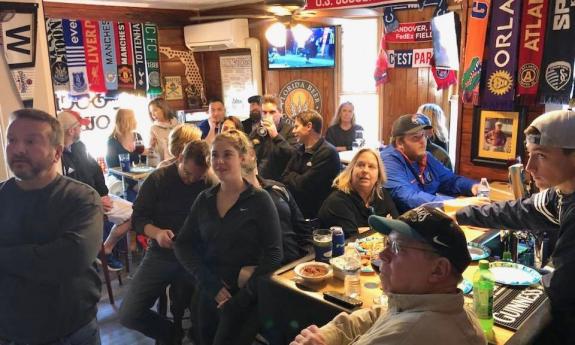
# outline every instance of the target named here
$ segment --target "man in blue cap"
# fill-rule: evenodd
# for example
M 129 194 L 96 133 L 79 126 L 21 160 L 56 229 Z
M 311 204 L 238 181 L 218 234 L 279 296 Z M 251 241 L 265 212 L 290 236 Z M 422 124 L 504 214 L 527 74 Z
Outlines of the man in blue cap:
M 380 307 L 359 310 L 351 314 L 341 313 L 323 327 L 311 326 L 303 330 L 290 345 L 315 345 L 352 344 L 356 345 L 399 344 L 486 344 L 483 333 L 474 314 L 464 308 L 464 298 L 462 292 L 456 287 L 462 278 L 462 273 L 471 261 L 464 233 L 454 221 L 442 212 L 431 207 L 421 206 L 405 213 L 396 220 L 377 216 L 370 216 L 369 223 L 372 228 L 385 235 L 384 250 L 379 254 L 381 261 L 379 274 L 383 291 L 388 296 L 387 309 Z
M 400 117 L 393 123 L 390 144 L 380 153 L 383 161 L 388 179 L 385 186 L 391 194 L 394 201 L 399 211 L 403 212 L 428 202 L 440 201 L 451 199 L 455 196 L 464 195 L 469 196 L 476 195 L 479 185 L 476 181 L 455 174 L 444 166 L 430 153 L 426 151 L 427 145 L 427 136 L 425 130 L 432 128 L 425 124 L 418 118 L 417 114 L 408 114 Z

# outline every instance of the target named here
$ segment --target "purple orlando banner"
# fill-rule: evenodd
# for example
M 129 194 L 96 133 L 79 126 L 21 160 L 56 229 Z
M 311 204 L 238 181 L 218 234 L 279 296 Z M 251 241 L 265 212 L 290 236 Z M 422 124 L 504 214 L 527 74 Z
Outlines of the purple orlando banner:
M 493 0 L 492 13 L 488 43 L 486 67 L 486 80 L 481 100 L 481 104 L 483 108 L 491 110 L 513 110 L 514 106 L 515 90 L 515 79 L 517 68 L 517 52 L 520 35 L 520 29 L 519 20 L 521 13 L 521 0 Z

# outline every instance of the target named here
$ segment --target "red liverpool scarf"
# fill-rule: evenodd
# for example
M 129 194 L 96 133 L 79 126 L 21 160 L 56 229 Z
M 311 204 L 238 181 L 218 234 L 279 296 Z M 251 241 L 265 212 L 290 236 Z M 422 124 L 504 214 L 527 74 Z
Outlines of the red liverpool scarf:
M 551 0 L 549 4 L 548 22 L 542 67 L 540 87 L 540 102 L 547 103 L 553 103 L 568 104 L 571 95 L 573 86 L 574 61 L 575 53 L 575 45 L 574 41 L 575 33 L 575 6 L 568 0 Z
M 134 90 L 133 60 L 132 49 L 132 43 L 130 23 L 118 22 L 115 27 L 117 33 L 116 48 L 118 71 L 118 88 L 123 89 Z
M 520 48 L 519 47 L 518 79 L 517 93 L 521 104 L 526 105 L 531 105 L 535 104 L 539 84 L 541 65 L 543 55 L 544 39 L 546 28 L 548 8 L 549 0 L 543 0 L 539 1 L 526 1 L 522 10 Z
M 388 74 L 387 70 L 388 66 L 388 59 L 386 51 L 385 28 L 381 38 L 380 47 L 376 63 L 376 67 L 374 73 L 374 78 L 376 83 L 376 87 L 385 83 L 388 81 Z
M 519 22 L 521 0 L 493 0 L 492 13 L 490 24 L 490 31 L 488 43 L 488 57 L 486 60 L 486 77 L 484 89 L 481 96 L 481 104 L 483 108 L 491 110 L 511 110 L 514 108 L 515 90 L 515 78 L 517 67 L 517 51 L 520 33 Z
M 106 92 L 105 82 L 103 73 L 101 55 L 99 25 L 98 21 L 84 20 L 82 22 L 84 38 L 84 47 L 86 59 L 86 64 L 90 91 L 98 93 Z
M 468 18 L 466 39 L 465 58 L 463 68 L 464 73 L 462 77 L 462 94 L 463 102 L 478 105 L 479 101 L 479 82 L 480 82 L 486 36 L 489 16 L 490 0 L 476 0 L 471 10 L 471 14 Z

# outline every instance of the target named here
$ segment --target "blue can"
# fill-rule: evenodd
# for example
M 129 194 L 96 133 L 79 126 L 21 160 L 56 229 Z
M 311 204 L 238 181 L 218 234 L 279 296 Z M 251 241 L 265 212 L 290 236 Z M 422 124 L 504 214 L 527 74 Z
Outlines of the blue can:
M 330 228 L 332 231 L 332 257 L 335 257 L 343 255 L 345 250 L 345 238 L 344 233 L 342 228 L 338 226 L 333 226 Z

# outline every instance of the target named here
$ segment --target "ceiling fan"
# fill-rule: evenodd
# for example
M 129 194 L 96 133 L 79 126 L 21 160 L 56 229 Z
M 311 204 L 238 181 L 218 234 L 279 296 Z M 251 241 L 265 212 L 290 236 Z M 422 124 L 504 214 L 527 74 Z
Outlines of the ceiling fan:
M 362 8 L 339 9 L 309 10 L 305 10 L 306 0 L 264 0 L 262 2 L 224 8 L 215 9 L 201 12 L 197 15 L 189 18 L 190 22 L 201 22 L 241 18 L 254 19 L 251 24 L 260 25 L 271 22 L 280 22 L 286 24 L 294 24 L 300 22 L 308 22 L 331 25 L 336 25 L 340 24 L 347 19 L 358 18 L 371 18 L 382 16 L 382 11 L 374 9 Z

